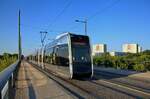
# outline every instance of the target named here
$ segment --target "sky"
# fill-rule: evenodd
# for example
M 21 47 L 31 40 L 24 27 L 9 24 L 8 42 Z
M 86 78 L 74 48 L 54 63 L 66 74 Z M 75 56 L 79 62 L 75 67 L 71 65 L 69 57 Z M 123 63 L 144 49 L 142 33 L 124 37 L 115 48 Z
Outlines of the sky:
M 87 19 L 88 35 L 90 37 L 92 44 L 103 43 L 107 44 L 108 51 L 122 51 L 122 44 L 127 43 L 137 43 L 142 46 L 143 50 L 150 49 L 150 0 L 0 0 L 0 54 L 6 52 L 13 53 L 17 53 L 18 49 L 18 14 L 19 8 L 21 11 L 21 26 L 22 44 L 23 54 L 27 55 L 35 51 L 35 49 L 41 47 L 40 38 L 40 31 L 47 31 L 48 33 L 46 37 L 45 43 L 50 42 L 50 39 L 54 39 L 55 37 L 63 32 L 70 32 L 80 34 L 84 34 L 84 24 L 75 22 L 75 20 L 83 20 Z

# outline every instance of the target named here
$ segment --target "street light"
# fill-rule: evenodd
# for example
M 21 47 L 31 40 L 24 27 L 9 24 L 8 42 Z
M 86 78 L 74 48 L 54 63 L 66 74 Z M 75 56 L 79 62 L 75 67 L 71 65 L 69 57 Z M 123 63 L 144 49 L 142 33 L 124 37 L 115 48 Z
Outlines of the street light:
M 78 22 L 86 24 L 85 25 L 85 35 L 87 35 L 87 20 L 85 19 L 84 21 L 80 20 L 75 20 L 75 22 Z

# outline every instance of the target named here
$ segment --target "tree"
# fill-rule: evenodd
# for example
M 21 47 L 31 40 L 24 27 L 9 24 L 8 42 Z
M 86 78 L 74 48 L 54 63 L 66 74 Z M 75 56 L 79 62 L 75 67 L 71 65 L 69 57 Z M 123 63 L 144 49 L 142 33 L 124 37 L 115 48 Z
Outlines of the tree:
M 17 56 L 15 55 L 10 54 L 8 53 L 4 53 L 3 56 L 0 57 L 0 71 L 4 70 L 6 68 L 11 64 L 17 60 Z

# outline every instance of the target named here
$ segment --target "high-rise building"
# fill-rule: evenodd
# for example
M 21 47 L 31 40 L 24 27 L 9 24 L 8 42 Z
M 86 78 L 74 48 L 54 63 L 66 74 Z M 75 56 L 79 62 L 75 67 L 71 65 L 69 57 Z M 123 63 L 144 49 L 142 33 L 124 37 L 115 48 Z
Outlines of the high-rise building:
M 93 56 L 97 55 L 107 52 L 107 45 L 105 44 L 94 44 L 93 47 L 92 55 L 95 55 Z
M 137 53 L 141 52 L 141 47 L 137 44 L 123 44 L 122 49 L 123 52 L 128 53 Z

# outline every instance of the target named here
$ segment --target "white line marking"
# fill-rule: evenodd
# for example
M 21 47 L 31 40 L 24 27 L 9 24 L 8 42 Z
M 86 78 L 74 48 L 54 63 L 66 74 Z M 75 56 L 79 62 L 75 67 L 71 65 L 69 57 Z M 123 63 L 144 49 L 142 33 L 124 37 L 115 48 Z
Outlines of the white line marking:
M 107 83 L 113 85 L 119 86 L 120 87 L 125 88 L 129 90 L 135 91 L 146 95 L 150 96 L 150 93 L 148 93 L 135 89 L 128 87 L 118 84 L 113 83 L 103 80 L 101 80 L 102 82 Z

